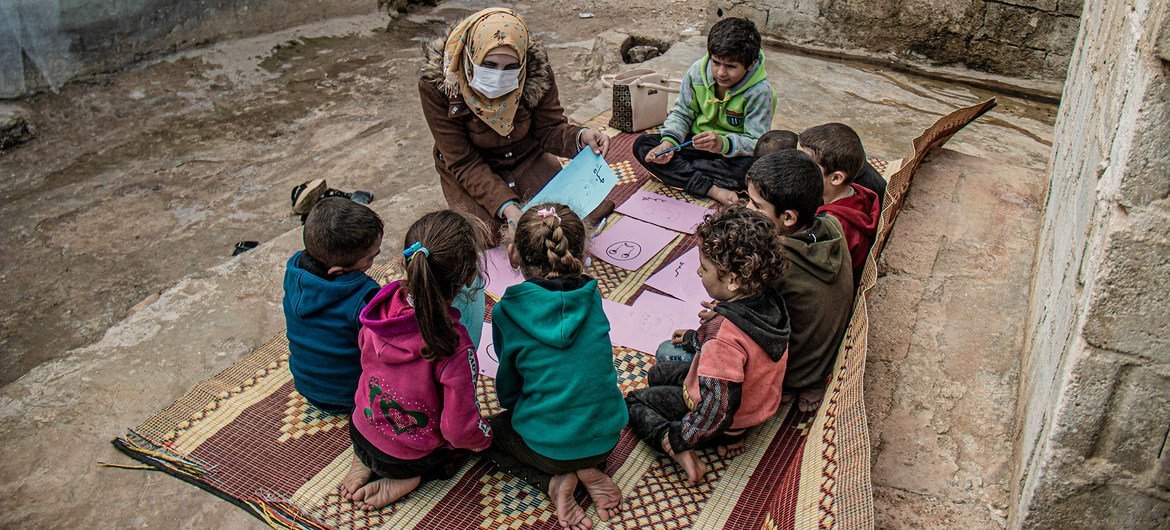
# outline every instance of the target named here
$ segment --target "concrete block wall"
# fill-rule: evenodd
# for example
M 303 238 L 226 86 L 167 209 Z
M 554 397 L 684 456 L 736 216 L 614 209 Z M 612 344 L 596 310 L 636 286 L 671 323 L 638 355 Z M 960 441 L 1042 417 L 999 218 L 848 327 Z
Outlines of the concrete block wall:
M 1170 527 L 1170 0 L 1086 0 L 1082 25 L 1064 89 L 1050 165 L 1051 183 L 1033 278 L 1027 349 L 1023 359 L 1017 429 L 1014 524 L 1027 528 L 1100 527 Z
M 47 88 L 54 89 L 75 78 L 115 71 L 141 59 L 155 57 L 232 37 L 256 35 L 323 19 L 374 12 L 377 5 L 373 0 L 205 0 L 198 1 L 166 0 L 0 0 L 0 98 L 15 98 Z
M 1083 0 L 711 0 L 712 20 L 725 15 L 751 18 L 764 34 L 787 43 L 895 54 L 902 60 L 940 64 L 957 64 L 992 73 L 1028 79 L 1060 80 L 1064 78 L 1078 29 Z

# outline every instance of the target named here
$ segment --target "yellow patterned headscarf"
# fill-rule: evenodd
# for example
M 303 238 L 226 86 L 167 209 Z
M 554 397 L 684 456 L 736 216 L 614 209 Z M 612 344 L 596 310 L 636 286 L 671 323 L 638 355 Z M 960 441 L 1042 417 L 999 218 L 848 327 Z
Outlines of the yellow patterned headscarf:
M 460 22 L 450 33 L 445 44 L 444 68 L 449 80 L 452 76 L 458 79 L 460 91 L 468 107 L 482 120 L 500 135 L 505 136 L 512 132 L 515 114 L 522 94 L 526 76 L 526 54 L 529 43 L 529 34 L 525 23 L 512 9 L 490 8 L 474 14 Z M 505 45 L 515 50 L 520 62 L 519 89 L 495 99 L 486 98 L 471 88 L 469 81 L 473 71 L 472 64 L 480 65 L 491 50 Z

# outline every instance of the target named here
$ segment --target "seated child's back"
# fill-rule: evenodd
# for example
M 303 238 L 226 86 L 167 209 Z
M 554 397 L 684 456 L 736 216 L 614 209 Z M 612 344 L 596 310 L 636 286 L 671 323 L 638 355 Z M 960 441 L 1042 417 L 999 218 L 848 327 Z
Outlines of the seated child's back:
M 876 193 L 870 189 L 857 183 L 856 179 L 866 165 L 864 148 L 859 137 L 853 129 L 842 123 L 830 123 L 808 129 L 799 135 L 799 149 L 809 155 L 821 168 L 824 182 L 823 205 L 817 212 L 831 214 L 840 222 L 849 247 L 854 279 L 854 288 L 858 286 L 868 253 L 875 237 L 881 210 L 881 203 Z
M 823 179 L 815 162 L 806 154 L 795 149 L 766 156 L 756 161 L 748 175 L 748 207 L 762 212 L 776 223 L 789 264 L 780 279 L 780 291 L 790 315 L 792 332 L 789 345 L 790 358 L 784 388 L 794 391 L 821 388 L 830 371 L 852 312 L 853 294 L 851 261 L 840 223 L 832 216 L 816 214 L 823 196 Z M 805 409 L 819 402 L 819 398 L 809 399 Z
M 379 285 L 365 274 L 380 251 L 383 229 L 381 218 L 366 206 L 341 198 L 320 200 L 306 217 L 303 235 L 305 249 L 294 254 L 286 264 L 283 304 L 290 354 L 289 365 L 297 391 L 311 403 L 329 412 L 346 413 L 352 411 L 354 394 L 361 371 L 358 341 L 359 313 L 379 289 Z

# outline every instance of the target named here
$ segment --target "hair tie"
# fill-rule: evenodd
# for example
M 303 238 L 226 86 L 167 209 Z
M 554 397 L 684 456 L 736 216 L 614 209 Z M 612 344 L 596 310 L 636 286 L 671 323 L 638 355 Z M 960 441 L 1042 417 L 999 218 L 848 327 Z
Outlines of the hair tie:
M 544 219 L 550 217 L 555 217 L 559 222 L 561 219 L 557 213 L 555 207 L 550 206 L 544 209 L 537 210 L 537 214 L 540 218 Z
M 422 246 L 421 241 L 417 241 L 402 252 L 408 262 L 412 259 L 412 258 L 417 252 L 421 252 L 425 255 L 429 257 L 429 251 L 426 247 Z

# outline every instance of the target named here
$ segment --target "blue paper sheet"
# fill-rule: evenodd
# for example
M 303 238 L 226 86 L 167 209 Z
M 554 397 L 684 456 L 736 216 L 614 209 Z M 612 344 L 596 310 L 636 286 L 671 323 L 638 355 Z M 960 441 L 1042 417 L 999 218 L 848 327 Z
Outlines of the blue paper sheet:
M 618 178 L 603 157 L 586 147 L 567 165 L 540 191 L 524 207 L 550 202 L 565 204 L 581 217 L 590 213 L 601 203 L 617 183 Z

